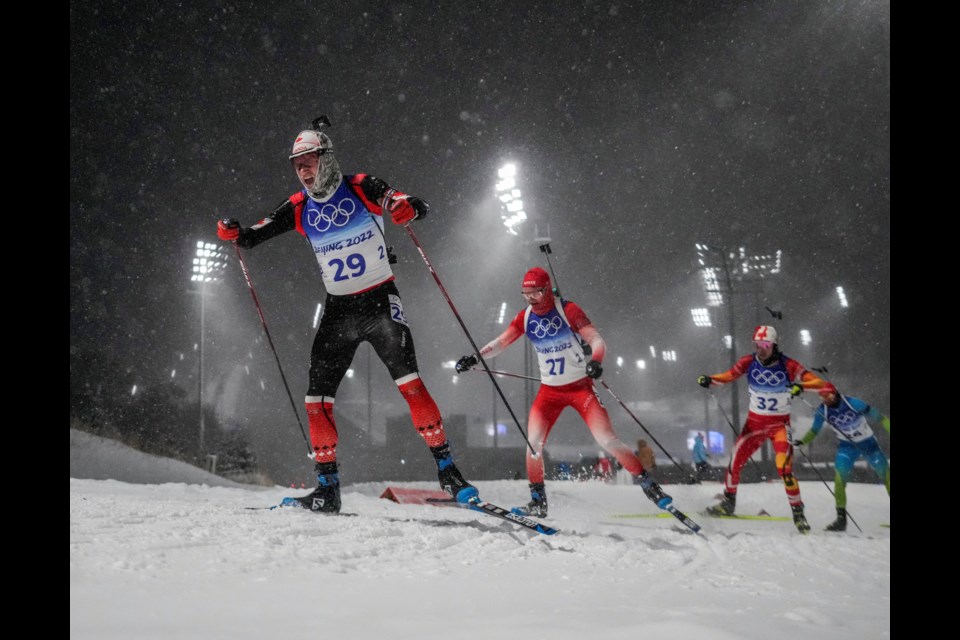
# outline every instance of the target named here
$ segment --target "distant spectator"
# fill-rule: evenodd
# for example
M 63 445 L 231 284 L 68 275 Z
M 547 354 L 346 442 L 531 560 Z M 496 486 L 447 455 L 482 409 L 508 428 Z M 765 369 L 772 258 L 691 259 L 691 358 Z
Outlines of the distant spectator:
M 708 454 L 705 446 L 703 434 L 698 433 L 695 437 L 693 451 L 693 460 L 696 470 L 697 479 L 702 481 L 709 468 L 708 459 Z
M 637 449 L 636 454 L 645 469 L 650 470 L 656 469 L 655 455 L 653 449 L 648 444 L 645 439 L 639 439 L 637 442 Z

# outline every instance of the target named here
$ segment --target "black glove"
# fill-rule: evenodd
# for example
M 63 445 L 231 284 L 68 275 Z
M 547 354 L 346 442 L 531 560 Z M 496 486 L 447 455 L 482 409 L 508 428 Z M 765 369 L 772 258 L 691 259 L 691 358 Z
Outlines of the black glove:
M 796 397 L 803 393 L 804 389 L 800 384 L 794 383 L 789 388 L 789 392 L 792 397 Z
M 803 446 L 805 443 L 801 440 L 803 439 L 794 439 L 791 444 L 795 447 Z
M 477 364 L 478 360 L 476 356 L 472 355 L 468 355 L 460 358 L 457 362 L 455 366 L 457 373 L 462 373 L 469 370 Z
M 697 379 L 697 384 L 705 388 L 709 388 L 712 382 L 710 376 L 704 375 L 700 375 Z
M 586 375 L 593 379 L 599 379 L 603 373 L 603 369 L 600 363 L 595 360 L 590 360 L 586 366 Z
M 407 198 L 411 205 L 417 213 L 416 219 L 419 220 L 427 216 L 429 209 L 429 205 L 423 199 L 413 196 Z

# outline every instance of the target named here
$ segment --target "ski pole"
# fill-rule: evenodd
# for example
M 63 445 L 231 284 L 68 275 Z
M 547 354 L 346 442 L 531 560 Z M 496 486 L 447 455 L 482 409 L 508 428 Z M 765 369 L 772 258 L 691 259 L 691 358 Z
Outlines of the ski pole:
M 691 484 L 700 484 L 699 480 L 677 462 L 656 439 L 652 434 L 640 421 L 620 399 L 607 384 L 602 378 L 599 382 L 617 401 L 620 405 L 652 440 L 656 443 L 669 459 L 675 465 L 693 481 Z
M 518 374 L 500 371 L 490 369 L 492 370 L 488 370 L 491 374 L 509 377 L 517 378 L 539 382 L 540 378 Z M 480 373 L 482 372 L 476 369 L 470 369 L 469 371 Z
M 682 472 L 687 473 L 695 485 L 701 483 L 681 465 L 676 462 L 665 449 L 639 420 L 610 388 L 604 381 L 600 380 L 601 385 L 605 387 L 624 409 L 663 451 L 667 456 Z M 529 380 L 540 381 L 539 378 L 529 376 L 494 370 L 490 370 L 491 374 L 517 378 Z
M 716 396 L 710 389 L 705 389 L 714 399 L 721 414 L 735 435 L 738 440 L 740 437 L 740 431 L 736 428 L 723 410 L 719 400 Z M 754 464 L 760 476 L 761 480 L 766 480 L 767 476 L 766 475 L 755 461 L 751 457 L 747 459 Z M 732 469 L 733 461 L 733 457 L 731 454 L 731 459 L 728 465 L 728 470 Z
M 543 252 L 546 257 L 553 281 L 555 294 L 562 299 L 562 296 L 556 276 L 549 257 L 552 252 L 549 241 L 539 246 L 540 251 Z
M 480 351 L 447 292 L 408 222 L 404 226 L 419 252 L 423 260 L 433 277 L 471 345 L 479 360 L 488 374 L 490 374 L 490 370 Z M 500 397 L 514 421 L 517 428 L 531 452 L 534 459 L 539 455 L 529 441 L 525 433 L 502 391 L 491 373 L 490 379 Z
M 249 288 L 259 316 L 261 323 L 278 366 L 282 380 L 302 434 L 305 441 L 308 447 L 308 457 L 313 458 L 314 456 L 310 443 L 307 437 L 288 384 L 282 369 L 281 363 L 269 332 L 264 315 L 242 254 L 239 246 L 234 243 L 239 262 L 241 266 L 244 277 Z

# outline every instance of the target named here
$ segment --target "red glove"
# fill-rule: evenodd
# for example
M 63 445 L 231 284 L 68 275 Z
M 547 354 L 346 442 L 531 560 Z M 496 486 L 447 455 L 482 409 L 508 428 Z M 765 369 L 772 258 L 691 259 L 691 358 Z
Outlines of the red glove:
M 388 211 L 390 212 L 392 221 L 396 224 L 403 225 L 408 223 L 416 219 L 417 213 L 408 200 L 406 196 L 392 198 L 388 206 Z
M 218 221 L 217 230 L 217 235 L 221 240 L 234 242 L 239 238 L 240 232 L 240 225 L 238 221 L 234 219 L 222 219 Z

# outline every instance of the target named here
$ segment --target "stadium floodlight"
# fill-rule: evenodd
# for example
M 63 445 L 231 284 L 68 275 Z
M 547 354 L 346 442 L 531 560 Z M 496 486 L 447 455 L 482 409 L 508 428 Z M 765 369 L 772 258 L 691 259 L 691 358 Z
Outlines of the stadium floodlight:
M 652 344 L 649 348 L 652 358 L 656 359 L 657 355 L 657 353 L 656 349 Z
M 192 259 L 190 281 L 198 283 L 201 309 L 200 318 L 200 339 L 198 365 L 198 400 L 199 422 L 199 443 L 201 455 L 204 451 L 205 422 L 203 408 L 203 366 L 205 326 L 205 310 L 208 284 L 221 282 L 229 257 L 224 246 L 200 240 L 196 242 L 194 255 Z
M 623 363 L 623 358 L 618 356 L 616 359 L 616 363 L 618 367 L 622 367 Z
M 497 324 L 503 324 L 507 307 L 507 302 L 503 301 L 501 305 L 497 321 Z
M 509 162 L 498 170 L 499 182 L 496 183 L 495 187 L 500 203 L 502 222 L 510 235 L 518 235 L 517 227 L 523 223 L 527 218 L 521 196 L 521 191 L 517 186 L 517 169 L 515 164 Z
M 846 308 L 849 306 L 846 295 L 842 286 L 837 286 L 836 291 L 838 295 L 841 307 Z
M 675 350 L 662 350 L 661 355 L 663 360 L 666 361 L 677 362 L 677 357 Z
M 637 368 L 642 370 L 646 368 L 646 364 L 645 360 L 641 359 L 637 359 L 636 364 Z
M 702 267 L 700 270 L 702 283 L 707 300 L 708 306 L 721 306 L 723 303 L 723 294 L 719 282 L 716 269 L 711 267 Z
M 801 342 L 805 347 L 811 343 L 811 336 L 809 331 L 805 329 L 800 330 L 800 334 Z
M 708 308 L 696 308 L 691 310 L 692 317 L 695 325 L 699 327 L 711 327 L 712 324 Z
M 219 245 L 202 241 L 197 241 L 194 257 L 192 262 L 191 281 L 196 282 L 220 282 L 229 257 L 225 249 Z
M 731 335 L 725 335 L 723 338 L 723 342 L 724 346 L 727 350 L 733 350 L 733 339 Z

